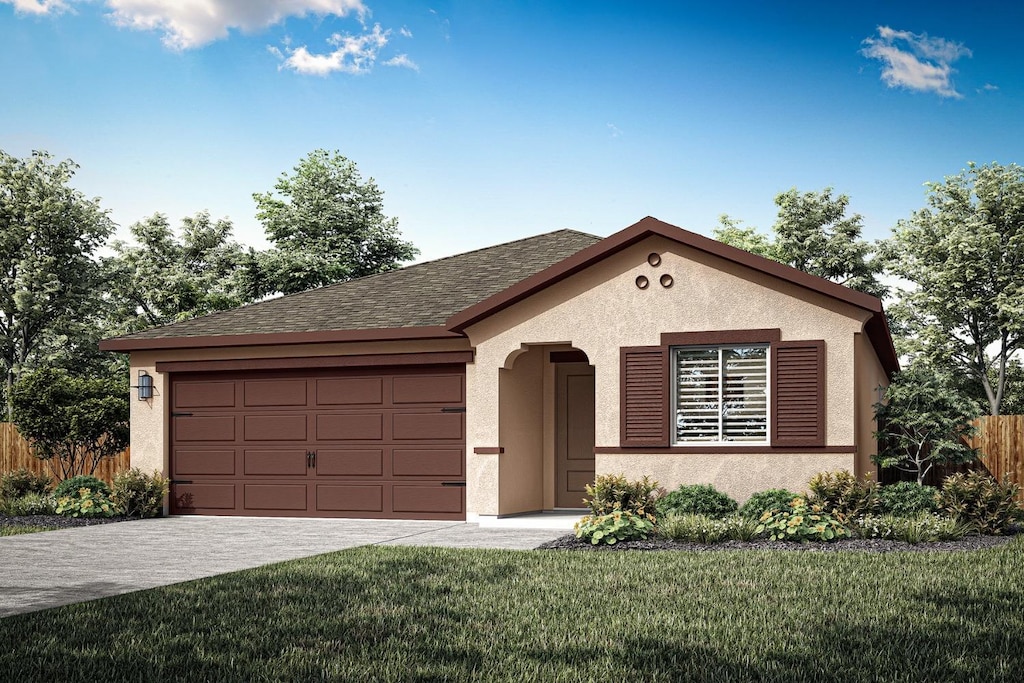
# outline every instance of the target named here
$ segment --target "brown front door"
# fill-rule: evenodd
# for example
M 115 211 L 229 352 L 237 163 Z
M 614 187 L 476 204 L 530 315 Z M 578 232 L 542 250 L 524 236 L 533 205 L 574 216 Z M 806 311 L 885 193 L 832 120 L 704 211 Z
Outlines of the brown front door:
M 581 363 L 558 363 L 556 367 L 556 478 L 555 506 L 562 508 L 583 508 L 582 500 L 586 494 L 585 485 L 594 481 L 595 469 L 594 451 L 595 439 L 595 428 L 594 367 Z
M 296 371 L 172 375 L 171 512 L 177 514 L 438 519 L 465 520 L 465 406 L 464 367 L 458 366 L 322 370 L 313 375 Z

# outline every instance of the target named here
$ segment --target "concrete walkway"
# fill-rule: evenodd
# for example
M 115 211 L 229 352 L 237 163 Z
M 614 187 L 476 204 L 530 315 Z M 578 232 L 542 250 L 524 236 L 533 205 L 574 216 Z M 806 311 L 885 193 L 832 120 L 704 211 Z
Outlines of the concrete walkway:
M 406 545 L 475 548 L 529 549 L 567 533 L 569 529 L 487 527 L 463 522 L 202 517 L 173 517 L 83 527 L 0 538 L 0 617 L 95 599 L 364 545 Z

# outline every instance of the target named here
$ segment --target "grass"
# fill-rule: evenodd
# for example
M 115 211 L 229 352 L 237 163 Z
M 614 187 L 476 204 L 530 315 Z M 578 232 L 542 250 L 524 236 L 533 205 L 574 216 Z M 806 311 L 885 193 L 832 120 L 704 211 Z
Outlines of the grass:
M 997 549 L 963 553 L 663 552 L 527 552 L 388 547 L 359 548 L 149 591 L 0 620 L 0 680 L 217 681 L 310 680 L 370 681 L 457 680 L 502 681 L 752 681 L 986 681 L 1015 679 L 1024 668 L 1024 537 Z
M 0 537 L 56 530 L 59 527 L 53 526 L 35 525 L 23 524 L 25 525 L 20 525 L 0 526 Z

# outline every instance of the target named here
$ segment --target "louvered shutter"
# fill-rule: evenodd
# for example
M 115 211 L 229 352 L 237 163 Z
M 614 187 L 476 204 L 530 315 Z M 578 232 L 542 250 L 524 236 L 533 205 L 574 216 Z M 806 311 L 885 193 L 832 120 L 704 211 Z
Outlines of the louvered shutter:
M 622 447 L 653 446 L 669 446 L 668 407 L 669 400 L 667 347 L 651 347 L 630 347 L 621 349 L 621 402 L 620 439 Z
M 773 414 L 772 447 L 812 447 L 825 445 L 825 349 L 824 340 L 779 342 L 772 345 L 772 364 Z

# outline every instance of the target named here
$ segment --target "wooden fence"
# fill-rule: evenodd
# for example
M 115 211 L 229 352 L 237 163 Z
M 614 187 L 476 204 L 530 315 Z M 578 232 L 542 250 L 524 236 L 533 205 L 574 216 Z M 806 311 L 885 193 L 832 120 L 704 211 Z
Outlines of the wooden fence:
M 1024 504 L 1024 415 L 982 416 L 974 422 L 977 432 L 968 440 L 971 446 L 981 450 L 981 462 L 994 477 L 1001 480 L 1005 476 L 1022 488 L 1017 498 Z
M 0 473 L 6 473 L 23 467 L 37 473 L 46 473 L 57 478 L 47 462 L 34 456 L 28 443 L 22 438 L 14 424 L 0 421 Z M 94 474 L 99 478 L 109 482 L 120 472 L 129 468 L 130 454 L 130 449 L 126 449 L 124 452 L 112 458 L 106 458 L 101 461 Z

